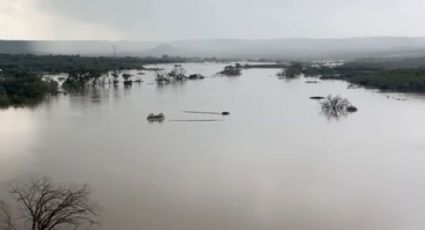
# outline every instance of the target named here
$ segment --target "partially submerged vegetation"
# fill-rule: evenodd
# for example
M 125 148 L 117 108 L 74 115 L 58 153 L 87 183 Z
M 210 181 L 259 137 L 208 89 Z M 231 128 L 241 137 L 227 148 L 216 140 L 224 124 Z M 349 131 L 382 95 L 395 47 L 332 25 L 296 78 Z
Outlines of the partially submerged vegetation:
M 400 58 L 386 59 L 365 59 L 344 63 L 339 61 L 334 63 L 333 62 L 313 63 L 292 63 L 276 75 L 282 78 L 291 79 L 301 75 L 308 77 L 316 77 L 322 79 L 335 79 L 348 81 L 350 84 L 349 88 L 356 88 L 355 86 L 362 86 L 368 88 L 373 88 L 383 90 L 402 92 L 410 92 L 425 93 L 425 57 L 423 58 L 416 58 L 404 59 Z M 316 81 L 306 81 L 306 83 L 319 83 Z
M 152 123 L 153 122 L 160 122 L 160 123 L 164 121 L 165 119 L 165 115 L 162 113 L 157 114 L 151 113 L 147 116 L 147 118 L 148 122 Z
M 144 70 L 143 66 L 148 64 L 169 63 L 186 62 L 186 59 L 182 58 L 175 58 L 166 56 L 162 58 L 153 58 L 149 57 L 145 58 L 127 57 L 118 58 L 110 57 L 93 57 L 73 56 L 51 55 L 44 56 L 28 55 L 16 55 L 0 54 L 0 68 L 6 71 L 25 71 L 33 73 L 67 73 L 84 70 L 94 70 L 103 72 L 111 70 L 137 69 Z
M 303 66 L 301 63 L 291 63 L 291 64 L 280 71 L 277 75 L 279 78 L 283 78 L 292 79 L 297 77 L 303 74 L 304 67 Z
M 188 79 L 192 80 L 203 79 L 206 77 L 201 74 L 192 74 L 188 76 Z
M 135 82 L 141 82 L 141 79 L 133 79 L 133 76 L 127 73 L 122 72 L 133 69 L 150 71 L 153 69 L 145 68 L 144 65 L 153 64 L 178 63 L 182 63 L 190 61 L 207 61 L 211 59 L 171 57 L 166 55 L 160 58 L 148 57 L 143 58 L 131 57 L 113 58 L 115 57 L 89 57 L 75 56 L 53 55 L 40 56 L 32 55 L 18 55 L 0 54 L 0 106 L 5 107 L 12 105 L 24 105 L 38 102 L 46 96 L 50 94 L 56 94 L 58 91 L 58 83 L 52 80 L 43 79 L 43 75 L 50 74 L 60 74 L 64 73 L 68 76 L 57 80 L 62 83 L 62 88 L 67 91 L 78 91 L 90 86 L 96 87 L 97 86 L 111 83 L 115 85 L 119 84 L 121 77 L 125 86 L 130 86 Z M 200 79 L 204 77 L 199 75 L 195 75 L 188 79 Z M 112 81 L 108 78 L 112 75 Z M 176 76 L 177 79 L 182 76 Z
M 264 64 L 246 64 L 242 66 L 242 68 L 247 69 L 279 69 L 287 68 L 288 66 L 288 64 L 282 63 L 268 63 Z
M 56 81 L 43 79 L 43 75 L 65 73 L 69 77 L 57 80 L 63 81 L 62 88 L 68 91 L 80 90 L 90 85 L 94 86 L 105 83 L 98 81 L 112 70 L 113 82 L 115 85 L 119 82 L 118 78 L 121 77 L 125 79 L 123 84 L 131 85 L 131 76 L 125 74 L 121 75 L 121 71 L 129 69 L 135 69 L 144 70 L 143 65 L 150 64 L 167 63 L 184 62 L 188 60 L 181 58 L 177 58 L 165 56 L 161 58 L 155 58 L 149 57 L 145 58 L 125 57 L 121 58 L 105 57 L 91 57 L 73 56 L 51 55 L 42 56 L 30 55 L 18 55 L 0 54 L 0 106 L 5 107 L 12 105 L 24 105 L 36 103 L 40 101 L 46 96 L 50 94 L 56 94 L 58 91 L 58 84 Z
M 233 66 L 231 65 L 225 66 L 223 71 L 222 71 L 218 73 L 227 76 L 237 76 L 241 75 L 241 71 L 242 67 L 239 63 L 237 63 Z
M 288 78 L 293 78 L 298 76 L 302 74 L 303 72 L 303 65 L 300 63 L 292 63 L 291 65 L 286 68 L 285 73 Z
M 325 98 L 324 98 L 320 101 L 322 112 L 329 117 L 335 117 L 337 118 L 348 114 L 349 113 L 356 112 L 358 109 L 349 102 L 348 99 L 340 97 L 339 95 L 335 96 L 330 95 Z
M 199 74 L 191 74 L 188 76 L 186 75 L 186 71 L 181 64 L 176 64 L 172 70 L 168 73 L 167 73 L 163 71 L 157 71 L 155 80 L 160 84 L 164 84 L 172 82 L 179 82 L 187 80 L 193 80 L 202 79 L 206 78 L 203 75 Z
M 186 70 L 180 64 L 176 64 L 171 72 L 168 73 L 168 76 L 176 80 L 183 80 L 187 78 L 186 74 Z
M 117 58 L 111 57 L 93 57 L 50 55 L 45 56 L 0 54 L 0 106 L 29 104 L 40 100 L 48 95 L 57 93 L 59 84 L 52 80 L 42 79 L 45 74 L 66 74 L 58 80 L 65 91 L 71 91 L 80 90 L 90 86 L 94 87 L 109 84 L 118 85 L 121 81 L 127 88 L 135 82 L 143 82 L 139 77 L 135 77 L 125 70 L 136 69 L 140 71 L 159 71 L 159 68 L 144 68 L 149 64 L 180 63 L 196 61 L 225 61 L 217 59 L 185 58 L 164 56 L 160 58 L 148 57 L 144 58 L 128 57 Z M 417 58 L 415 59 L 396 59 L 384 60 L 367 59 L 345 63 L 339 62 L 333 66 L 328 63 L 281 63 L 272 64 L 268 63 L 251 65 L 242 65 L 238 63 L 226 66 L 219 74 L 227 76 L 240 76 L 243 68 L 269 68 L 284 67 L 278 76 L 283 78 L 290 79 L 303 75 L 307 77 L 315 77 L 323 79 L 336 79 L 345 80 L 351 83 L 350 88 L 357 85 L 370 88 L 403 92 L 425 92 L 425 58 Z M 186 75 L 186 70 L 179 64 L 169 73 L 158 72 L 156 82 L 161 83 L 188 80 L 203 79 L 204 75 L 196 74 Z M 316 81 L 306 81 L 306 83 L 319 83 Z
M 25 55 L 21 54 L 17 55 L 7 54 L 0 54 L 0 68 L 4 71 L 20 72 L 25 71 L 33 73 L 67 73 L 79 70 L 95 70 L 100 71 L 125 70 L 133 69 L 146 70 L 157 70 L 150 68 L 145 68 L 144 65 L 155 64 L 177 63 L 196 62 L 206 62 L 210 61 L 215 62 L 223 62 L 232 61 L 232 59 L 204 58 L 193 58 L 173 57 L 165 55 L 159 58 L 155 57 L 121 57 L 117 58 L 113 57 L 88 57 L 76 55 L 46 55 L 42 56 L 32 55 Z
M 58 83 L 54 81 L 50 80 L 43 80 L 39 75 L 32 74 L 25 72 L 15 73 L 6 75 L 0 73 L 0 107 L 6 107 L 10 105 L 16 105 L 16 106 L 28 104 L 34 104 L 39 102 L 48 95 L 53 94 L 57 94 L 58 90 Z
M 402 59 L 398 65 L 395 60 L 387 61 L 382 60 L 379 62 L 375 63 L 369 60 L 369 62 L 363 61 L 348 62 L 348 63 L 338 66 L 333 67 L 318 65 L 305 65 L 304 74 L 309 77 L 318 77 L 322 79 L 336 79 L 345 80 L 353 84 L 369 88 L 374 88 L 382 90 L 405 92 L 412 92 L 425 93 L 425 61 L 423 66 L 419 65 L 413 68 L 407 68 L 408 64 L 408 60 Z M 414 59 L 415 63 L 418 63 L 417 59 Z

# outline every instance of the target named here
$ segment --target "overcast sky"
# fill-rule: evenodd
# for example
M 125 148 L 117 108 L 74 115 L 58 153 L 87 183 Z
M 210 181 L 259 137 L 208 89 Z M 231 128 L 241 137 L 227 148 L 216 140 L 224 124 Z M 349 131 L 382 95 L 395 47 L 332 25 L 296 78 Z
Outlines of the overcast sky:
M 248 39 L 263 38 L 292 38 L 297 37 L 324 38 L 378 36 L 425 36 L 425 0 L 419 0 L 234 0 L 0 0 L 0 39 L 72 39 L 83 40 L 87 39 L 106 40 L 163 40 L 231 38 L 244 38 Z

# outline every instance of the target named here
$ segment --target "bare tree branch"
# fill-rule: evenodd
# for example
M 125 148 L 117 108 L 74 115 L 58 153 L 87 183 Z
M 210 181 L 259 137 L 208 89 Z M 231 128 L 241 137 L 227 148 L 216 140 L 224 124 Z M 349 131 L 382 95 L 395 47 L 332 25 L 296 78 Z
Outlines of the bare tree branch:
M 92 192 L 88 185 L 56 185 L 46 178 L 34 180 L 27 184 L 13 185 L 10 186 L 10 192 L 16 201 L 20 204 L 23 217 L 31 226 L 31 230 L 55 230 L 66 225 L 70 225 L 77 228 L 85 224 L 91 225 L 97 223 L 96 218 L 99 210 L 97 204 L 90 201 L 90 196 Z

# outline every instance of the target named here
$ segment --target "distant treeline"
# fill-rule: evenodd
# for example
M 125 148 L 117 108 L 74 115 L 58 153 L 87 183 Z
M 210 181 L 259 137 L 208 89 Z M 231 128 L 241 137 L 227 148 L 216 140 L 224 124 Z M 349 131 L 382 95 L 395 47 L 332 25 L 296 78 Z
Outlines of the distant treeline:
M 5 72 L 19 72 L 42 73 L 67 73 L 82 69 L 87 70 L 95 70 L 102 71 L 132 69 L 143 69 L 144 65 L 154 64 L 173 63 L 194 62 L 217 61 L 229 61 L 227 60 L 212 58 L 191 58 L 173 57 L 165 55 L 160 58 L 152 57 L 146 57 L 142 58 L 134 57 L 121 57 L 117 58 L 111 57 L 87 57 L 83 56 L 49 55 L 43 56 L 18 54 L 14 55 L 8 54 L 0 54 L 0 68 Z
M 355 61 L 350 62 L 346 64 L 346 67 L 355 68 L 381 69 L 406 69 L 421 68 L 425 68 L 425 57 L 405 58 L 398 57 L 396 58 L 371 58 L 359 59 Z

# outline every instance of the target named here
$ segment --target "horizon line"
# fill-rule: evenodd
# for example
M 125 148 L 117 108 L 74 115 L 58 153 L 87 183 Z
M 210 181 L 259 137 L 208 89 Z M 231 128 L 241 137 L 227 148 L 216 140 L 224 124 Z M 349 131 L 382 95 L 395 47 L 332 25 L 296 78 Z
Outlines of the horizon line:
M 339 40 L 362 39 L 408 39 L 425 39 L 425 36 L 384 36 L 361 36 L 339 37 L 293 37 L 271 38 L 195 38 L 181 39 L 167 40 L 157 39 L 159 40 L 125 39 L 112 40 L 106 39 L 0 39 L 0 42 L 7 41 L 26 41 L 49 42 L 150 42 L 155 43 L 159 42 L 166 43 L 189 41 L 233 41 L 243 40 L 250 41 L 256 41 L 265 40 L 263 41 L 272 40 Z

